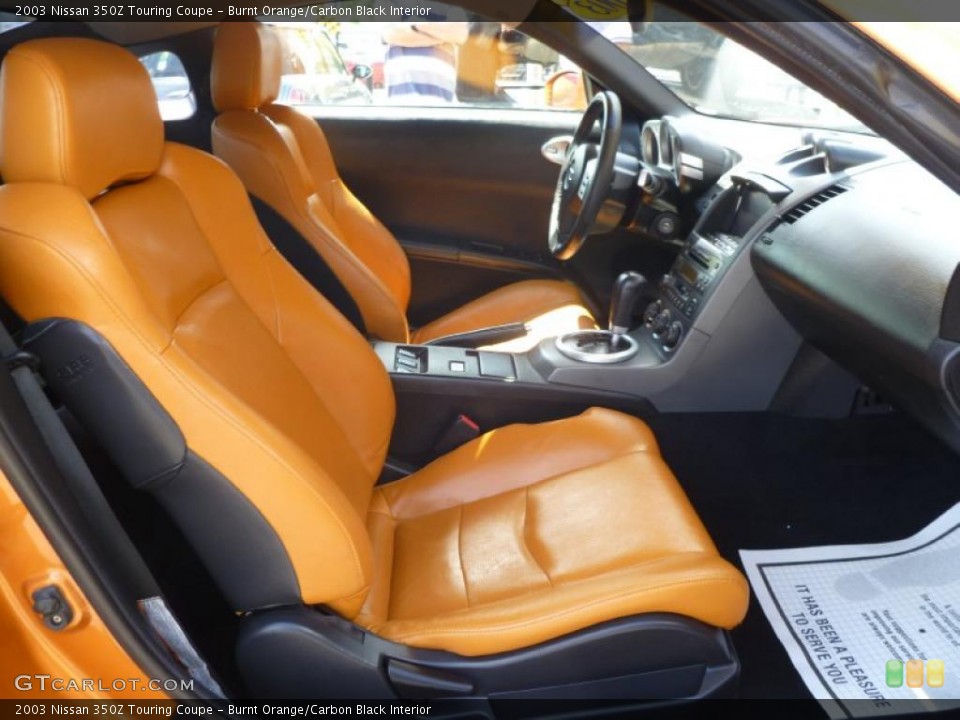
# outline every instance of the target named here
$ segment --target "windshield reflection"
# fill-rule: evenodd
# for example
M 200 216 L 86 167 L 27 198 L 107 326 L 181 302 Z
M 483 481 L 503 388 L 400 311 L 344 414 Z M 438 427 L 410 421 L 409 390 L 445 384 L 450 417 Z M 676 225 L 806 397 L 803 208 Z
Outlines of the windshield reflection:
M 760 56 L 701 23 L 656 21 L 644 23 L 638 32 L 628 21 L 589 23 L 603 36 L 615 44 L 691 107 L 701 113 L 745 120 L 858 132 L 871 131 L 835 104 Z

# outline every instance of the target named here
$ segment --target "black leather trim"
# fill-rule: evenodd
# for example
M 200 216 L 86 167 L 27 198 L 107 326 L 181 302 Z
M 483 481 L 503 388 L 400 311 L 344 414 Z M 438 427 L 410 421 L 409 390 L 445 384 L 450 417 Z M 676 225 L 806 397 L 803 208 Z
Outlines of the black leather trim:
M 29 325 L 24 331 L 22 347 L 42 358 L 42 373 L 49 386 L 96 438 L 128 482 L 138 489 L 146 489 L 179 472 L 186 458 L 186 442 L 178 427 L 110 345 L 90 327 L 70 320 L 52 319 Z
M 220 473 L 189 449 L 179 428 L 149 390 L 103 337 L 90 327 L 74 320 L 55 319 L 29 325 L 25 331 L 23 346 L 41 359 L 41 373 L 50 388 L 98 443 L 131 486 L 150 492 L 165 508 L 196 551 L 234 610 L 243 611 L 301 603 L 300 589 L 296 574 L 279 536 L 255 506 Z
M 180 472 L 151 492 L 168 512 L 209 570 L 234 609 L 243 611 L 278 606 L 297 605 L 302 602 L 298 580 L 288 555 L 275 531 L 255 506 L 220 473 L 194 453 L 188 451 Z
M 447 698 L 505 700 L 555 700 L 566 704 L 555 712 L 497 713 L 495 717 L 570 717 L 570 701 L 616 699 L 639 704 L 655 700 L 730 697 L 735 691 L 740 665 L 728 633 L 687 617 L 664 613 L 650 613 L 611 620 L 535 645 L 493 655 L 467 656 L 395 643 L 358 627 L 331 613 L 301 606 L 254 613 L 241 620 L 236 649 L 238 667 L 249 695 L 261 698 L 306 699 L 310 698 L 429 699 Z M 617 716 L 633 716 L 638 708 L 625 708 Z M 471 712 L 459 712 L 459 717 L 475 717 Z M 447 716 L 438 706 L 437 715 Z
M 358 306 L 338 277 L 315 248 L 282 215 L 261 199 L 251 194 L 249 197 L 261 225 L 273 244 L 285 259 L 320 293 L 363 334 L 366 335 L 365 325 Z

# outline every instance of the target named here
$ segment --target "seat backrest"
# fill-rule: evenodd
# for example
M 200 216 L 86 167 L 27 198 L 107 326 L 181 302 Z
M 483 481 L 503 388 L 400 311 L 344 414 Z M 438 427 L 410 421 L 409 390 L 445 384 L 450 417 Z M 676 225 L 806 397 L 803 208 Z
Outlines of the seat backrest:
M 7 183 L 0 188 L 0 292 L 24 319 L 65 318 L 80 324 L 102 345 L 65 357 L 63 366 L 43 368 L 70 395 L 80 394 L 99 411 L 86 416 L 110 445 L 108 429 L 123 434 L 133 457 L 119 458 L 129 481 L 152 491 L 170 510 L 238 611 L 294 601 L 325 603 L 352 617 L 365 597 L 371 571 L 371 549 L 365 526 L 366 509 L 385 456 L 394 417 L 394 400 L 388 376 L 366 340 L 276 252 L 257 222 L 244 186 L 224 163 L 198 150 L 165 142 L 154 91 L 145 69 L 130 52 L 107 43 L 85 39 L 42 39 L 21 44 L 7 53 L 0 76 L 0 172 Z M 159 416 L 141 423 L 164 437 L 130 431 L 151 411 Z M 172 458 L 165 466 L 134 467 L 158 456 Z M 118 392 L 98 398 L 104 380 Z
M 250 193 L 274 209 L 316 249 L 340 280 L 357 305 L 368 333 L 381 339 L 404 343 L 409 339 L 406 312 L 410 295 L 410 272 L 407 257 L 394 237 L 351 192 L 340 178 L 325 135 L 315 120 L 289 107 L 274 103 L 280 91 L 284 44 L 275 28 L 256 22 L 224 22 L 217 30 L 211 73 L 212 98 L 219 114 L 212 126 L 212 145 L 214 152 L 234 169 Z

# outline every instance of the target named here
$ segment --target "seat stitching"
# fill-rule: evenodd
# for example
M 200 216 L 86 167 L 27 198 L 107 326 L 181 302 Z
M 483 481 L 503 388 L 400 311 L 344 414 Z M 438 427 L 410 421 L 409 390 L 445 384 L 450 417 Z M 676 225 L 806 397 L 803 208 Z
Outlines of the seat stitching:
M 574 614 L 593 607 L 636 595 L 672 587 L 680 587 L 707 583 L 740 584 L 739 580 L 714 574 L 701 576 L 686 580 L 645 587 L 639 592 L 632 589 L 624 592 L 609 596 L 570 608 L 545 615 L 529 620 L 519 621 L 498 627 L 470 628 L 454 626 L 440 626 L 393 636 L 393 640 L 400 641 L 420 636 L 428 635 L 456 633 L 470 635 L 506 632 Z
M 183 308 L 174 319 L 173 329 L 170 340 L 161 352 L 164 352 L 173 342 L 173 336 L 175 332 L 180 326 L 180 322 L 182 319 L 194 305 L 206 295 L 216 289 L 221 285 L 229 283 L 228 278 L 224 277 L 202 290 L 191 300 Z
M 522 546 L 546 578 L 551 588 L 555 587 L 553 580 L 544 565 L 534 552 L 527 540 L 527 522 L 529 502 L 529 486 L 524 487 L 524 500 L 521 539 Z
M 532 482 L 525 486 L 509 489 L 497 494 L 479 497 L 466 503 L 461 503 L 460 506 L 470 505 L 501 496 L 548 482 L 565 476 L 592 468 L 597 468 L 633 455 L 644 455 L 651 456 L 658 460 L 669 469 L 659 452 L 655 449 L 643 448 L 629 450 L 600 461 L 568 469 Z M 422 514 L 401 517 L 402 520 L 412 520 L 424 518 L 452 509 L 452 506 L 441 507 Z M 402 495 L 398 495 L 395 499 L 399 500 Z M 394 512 L 392 506 L 390 512 Z M 531 424 L 522 423 L 527 426 Z
M 463 515 L 464 505 L 458 507 L 458 524 L 457 545 L 458 559 L 460 566 L 460 571 L 463 581 L 466 602 L 468 610 L 472 606 L 470 597 L 469 584 L 468 584 L 462 550 L 463 544 L 462 540 L 463 530 Z
M 276 252 L 276 249 L 267 237 L 267 246 L 260 256 L 261 267 L 267 276 L 273 301 L 273 305 L 275 329 L 275 334 L 277 342 L 283 347 L 283 342 L 281 321 L 280 304 L 275 280 L 273 274 L 270 270 L 268 264 L 269 260 L 268 255 L 272 252 Z

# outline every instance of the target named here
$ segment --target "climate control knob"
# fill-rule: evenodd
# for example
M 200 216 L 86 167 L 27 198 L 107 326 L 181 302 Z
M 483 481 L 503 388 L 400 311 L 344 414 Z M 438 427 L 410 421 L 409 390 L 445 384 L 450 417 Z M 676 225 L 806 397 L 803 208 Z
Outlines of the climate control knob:
M 662 302 L 659 300 L 655 300 L 646 307 L 643 314 L 643 323 L 647 328 L 652 327 L 654 321 L 659 314 L 662 308 Z
M 666 330 L 662 338 L 663 347 L 667 350 L 672 350 L 676 348 L 680 341 L 683 333 L 683 326 L 680 321 L 673 321 Z
M 651 327 L 654 337 L 660 337 L 669 327 L 672 320 L 672 316 L 669 309 L 663 309 L 652 322 Z

